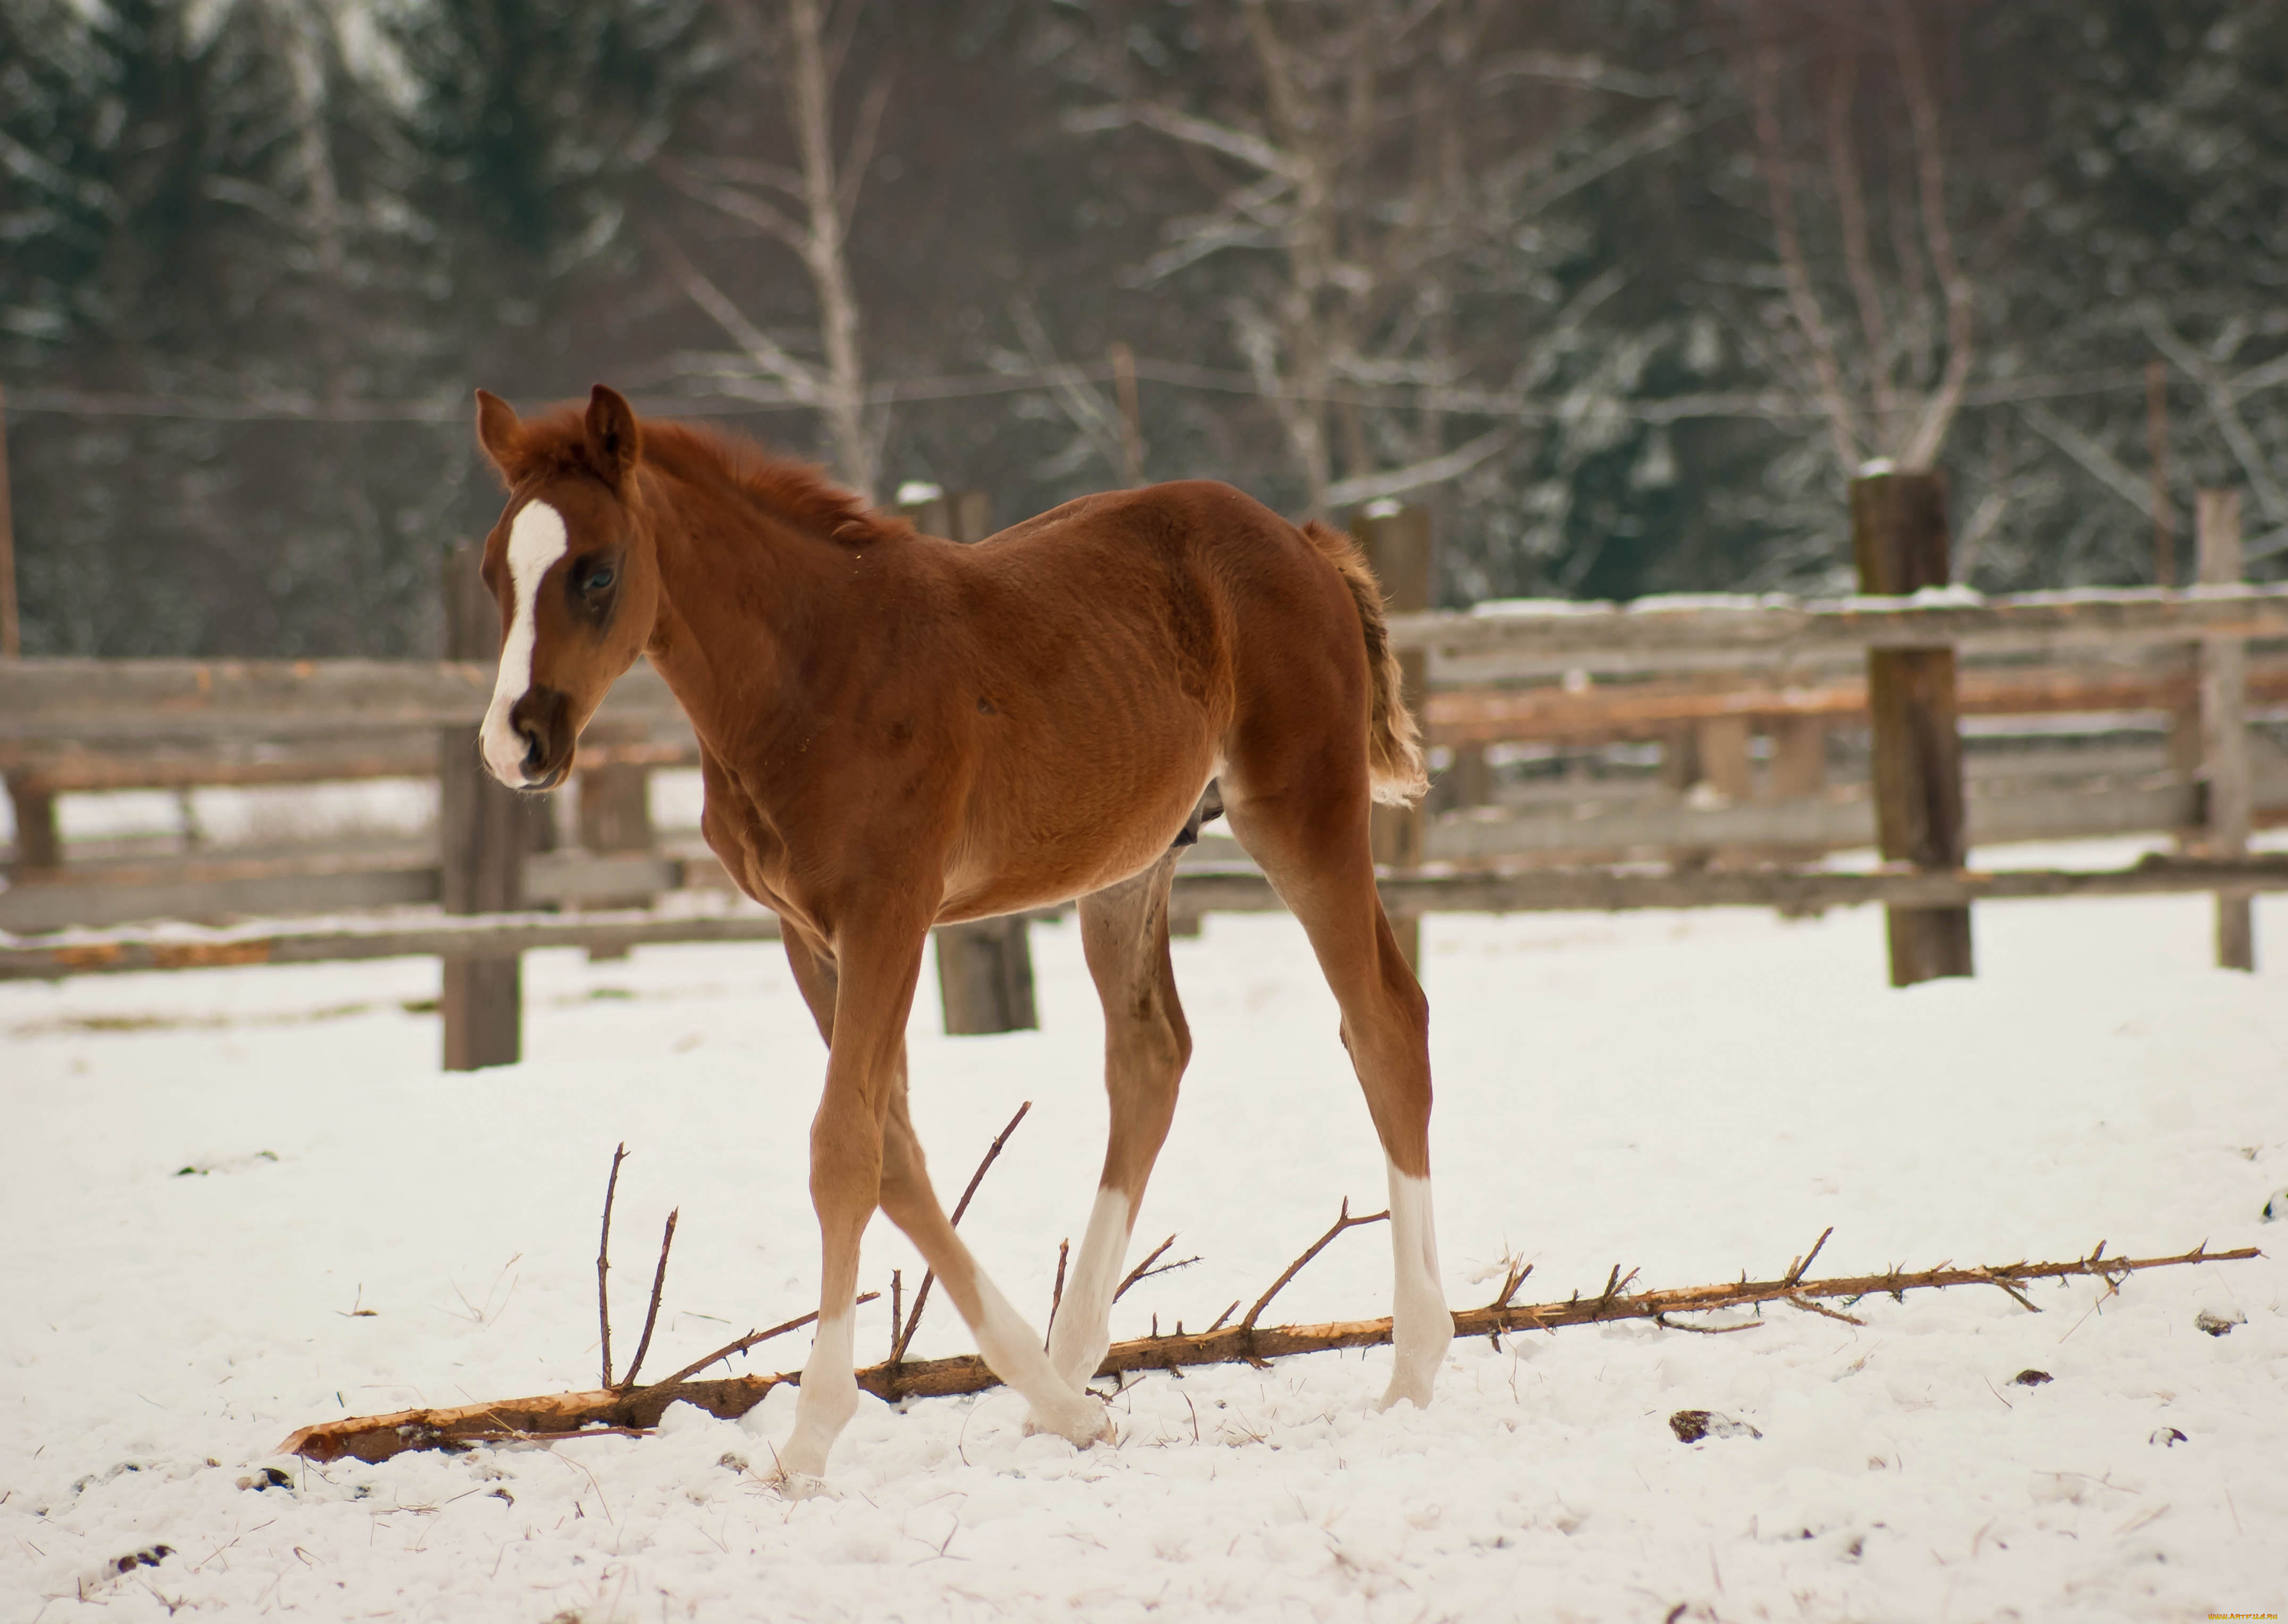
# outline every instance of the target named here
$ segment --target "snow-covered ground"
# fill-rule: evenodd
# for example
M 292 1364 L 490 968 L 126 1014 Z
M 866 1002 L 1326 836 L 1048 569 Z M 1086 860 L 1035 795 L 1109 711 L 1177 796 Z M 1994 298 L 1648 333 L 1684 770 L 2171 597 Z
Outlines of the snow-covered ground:
M 1429 1412 L 1373 1413 L 1387 1350 L 1149 1377 L 1116 1398 L 1119 1444 L 1086 1452 L 1023 1432 L 1012 1397 L 862 1406 L 833 1463 L 840 1498 L 785 1502 L 763 1483 L 792 1394 L 735 1424 L 679 1411 L 661 1435 L 311 1468 L 270 1453 L 294 1426 L 327 1417 L 593 1385 L 595 1218 L 612 1145 L 629 1144 L 616 1226 L 616 1342 L 626 1358 L 665 1211 L 682 1211 L 653 1374 L 812 1304 L 815 1251 L 802 1165 L 822 1053 L 775 949 L 687 947 L 592 966 L 573 953 L 530 958 L 526 1065 L 473 1075 L 439 1074 L 432 963 L 233 970 L 1 987 L 0 1618 L 143 1620 L 171 1612 L 489 1620 L 1026 1618 L 2170 1620 L 2279 1611 L 2288 1591 L 2288 1280 L 2274 1258 L 2141 1274 L 2109 1302 L 2092 1281 L 2038 1288 L 2037 1315 L 1988 1290 L 1862 1301 L 1863 1328 L 1781 1308 L 1738 1335 L 1627 1325 L 1455 1347 Z M 1434 1145 L 1447 1286 L 1458 1304 L 1490 1296 L 1507 1248 L 1535 1263 L 1526 1300 L 1599 1288 L 1616 1262 L 1663 1286 L 1775 1271 L 1834 1224 L 1817 1272 L 2117 1252 L 2276 1243 L 2259 1211 L 2288 1177 L 2288 904 L 2259 903 L 2260 976 L 2210 970 L 2205 899 L 1997 905 L 1978 911 L 1979 979 L 1888 991 L 1874 911 L 1790 924 L 1757 913 L 1434 919 L 1425 932 L 1440 1094 Z M 1383 1168 L 1300 933 L 1284 918 L 1216 918 L 1176 952 L 1198 1051 L 1139 1235 L 1203 1258 L 1123 1301 L 1115 1335 L 1207 1319 L 1261 1287 L 1351 1199 L 1379 1207 Z M 964 1224 L 991 1272 L 1038 1321 L 1060 1240 L 1082 1224 L 1102 1142 L 1098 1020 L 1070 925 L 1036 929 L 1041 1033 L 945 1040 L 927 977 L 913 1027 L 916 1108 L 942 1186 L 957 1187 L 1020 1099 L 1036 1103 Z M 1390 1270 L 1380 1228 L 1347 1234 L 1283 1294 L 1277 1317 L 1299 1321 L 1385 1312 Z M 1718 1410 L 1761 1433 L 1680 1444 L 1670 1414 Z M 917 1352 L 967 1347 L 941 1299 Z M 915 1260 L 878 1225 L 866 1283 Z M 861 1355 L 879 1357 L 887 1315 L 861 1311 Z M 798 1365 L 800 1336 L 760 1350 L 754 1369 Z M 2200 1311 L 2245 1322 L 2205 1335 Z

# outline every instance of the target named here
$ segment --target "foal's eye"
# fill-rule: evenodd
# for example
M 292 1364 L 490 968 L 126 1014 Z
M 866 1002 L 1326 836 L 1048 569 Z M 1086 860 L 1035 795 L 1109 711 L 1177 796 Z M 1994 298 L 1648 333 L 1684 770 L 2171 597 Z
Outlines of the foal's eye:
M 600 567 L 590 574 L 582 582 L 582 589 L 584 592 L 592 593 L 600 592 L 612 585 L 616 575 L 613 569 L 608 566 Z

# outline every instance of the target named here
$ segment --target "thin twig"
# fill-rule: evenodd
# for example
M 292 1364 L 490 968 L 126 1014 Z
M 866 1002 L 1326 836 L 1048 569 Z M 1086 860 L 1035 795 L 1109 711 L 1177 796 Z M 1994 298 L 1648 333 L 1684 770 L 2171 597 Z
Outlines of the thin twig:
M 1347 1197 L 1341 1203 L 1338 1220 L 1324 1234 L 1291 1263 L 1249 1311 L 1238 1327 L 1242 1332 L 1252 1332 L 1262 1311 L 1294 1276 L 1335 1239 L 1347 1229 L 1386 1220 L 1391 1216 L 1387 1210 L 1371 1216 L 1355 1218 L 1349 1215 Z
M 1202 1260 L 1198 1256 L 1156 1267 L 1153 1266 L 1157 1259 L 1172 1248 L 1176 1236 L 1172 1234 L 1149 1254 L 1119 1283 L 1112 1300 L 1116 1303 L 1131 1287 L 1145 1279 L 1187 1267 Z
M 1488 1308 L 1497 1310 L 1506 1307 L 1525 1278 L 1532 1272 L 1533 1266 L 1529 1264 L 1521 1265 L 1513 1256 L 1505 1256 L 1505 1280 L 1502 1289 Z M 1488 1333 L 1490 1344 L 1498 1351 L 1500 1348 L 1500 1330 L 1498 1326 Z
M 1501 1291 L 1488 1306 L 1494 1310 L 1507 1307 L 1515 1292 L 1533 1271 L 1533 1265 L 1529 1264 L 1521 1265 L 1513 1258 L 1506 1261 L 1505 1281 Z
M 1925 242 L 1946 300 L 1948 355 L 1939 383 L 1929 398 L 1902 462 L 1908 469 L 1927 470 L 1933 464 L 1959 407 L 1973 360 L 1973 322 L 1974 289 L 1956 257 L 1946 211 L 1943 162 L 1937 114 L 1913 17 L 1903 0 L 1890 0 L 1887 9 L 1908 109 Z
M 1053 1332 L 1056 1316 L 1061 1307 L 1061 1295 L 1066 1276 L 1069 1248 L 1069 1237 L 1061 1240 L 1058 1260 L 1053 1288 L 1053 1298 L 1047 1329 L 1045 1333 L 1045 1348 L 1047 1335 Z
M 811 1324 L 818 1319 L 818 1313 L 814 1311 L 768 1329 L 752 1332 L 709 1353 L 653 1386 L 672 1387 L 693 1376 L 718 1360 L 725 1359 L 778 1336 Z M 854 1308 L 878 1299 L 879 1292 L 868 1292 L 854 1299 Z
M 1784 1299 L 1791 1305 L 1806 1311 L 1839 1320 L 1858 1327 L 1864 1327 L 1865 1321 L 1847 1312 L 1831 1309 L 1799 1295 L 1792 1295 Z
M 651 1342 L 659 1309 L 669 1254 L 679 1216 L 679 1208 L 671 1211 L 666 1220 L 643 1329 L 636 1352 L 620 1385 L 624 1389 L 632 1389 Z
M 1774 226 L 1775 246 L 1783 267 L 1791 316 L 1810 350 L 1817 395 L 1824 407 L 1835 454 L 1846 476 L 1855 472 L 1861 458 L 1862 436 L 1847 395 L 1838 350 L 1810 278 L 1799 237 L 1778 107 L 1779 52 L 1768 44 L 1758 51 L 1748 69 L 1756 157 L 1764 178 Z
M 1788 1282 L 1800 1281 L 1809 1266 L 1833 1232 L 1833 1225 L 1829 1225 L 1823 1232 L 1808 1253 L 1792 1264 L 1785 1278 Z
M 1622 1275 L 1619 1265 L 1616 1264 L 1612 1267 L 1606 1287 L 1594 1303 L 1590 1317 L 1593 1320 L 1603 1318 L 1606 1311 L 1623 1290 L 1636 1279 L 1640 1270 L 1632 1268 L 1625 1277 Z
M 1994 1278 L 1990 1275 L 1990 1283 L 2009 1295 L 2022 1306 L 2032 1312 L 2043 1311 L 2019 1287 L 2004 1279 Z
M 1663 1328 L 1704 1335 L 1719 1335 L 1752 1330 L 1759 1327 L 1764 1322 L 1753 1319 L 1731 1325 L 1711 1327 L 1672 1322 L 1660 1313 L 1655 1313 L 1652 1317 L 1653 1322 Z
M 1156 1248 L 1121 1281 L 1115 1293 L 1113 1301 L 1116 1302 L 1121 1295 L 1140 1279 L 1154 1261 L 1172 1248 L 1176 1236 L 1172 1234 Z
M 949 1226 L 957 1226 L 985 1176 L 1009 1139 L 1030 1109 L 1031 1101 L 1023 1101 L 1006 1126 L 991 1143 L 965 1188 L 950 1217 Z M 901 1362 L 915 1335 L 934 1280 L 934 1271 L 928 1271 L 915 1295 L 912 1310 L 894 1344 L 890 1364 Z
M 626 1156 L 624 1143 L 621 1142 L 616 1148 L 611 1166 L 603 1212 L 597 1268 L 597 1276 L 601 1339 L 601 1388 L 609 1389 L 614 1385 L 612 1371 L 611 1336 L 607 1277 L 608 1271 L 608 1240 L 613 1206 L 620 1165 Z
M 899 1351 L 899 1337 L 902 1326 L 902 1270 L 894 1269 L 891 1293 L 891 1313 L 889 1326 L 891 1350 L 891 1358 L 894 1360 Z

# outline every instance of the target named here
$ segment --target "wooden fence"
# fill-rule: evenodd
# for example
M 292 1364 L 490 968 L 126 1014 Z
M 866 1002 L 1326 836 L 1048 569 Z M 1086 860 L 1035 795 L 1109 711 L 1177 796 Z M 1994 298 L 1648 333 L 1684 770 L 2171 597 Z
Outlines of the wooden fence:
M 1443 817 L 1386 815 L 1376 829 L 1387 904 L 1402 923 L 1431 911 L 1765 905 L 1791 911 L 1879 902 L 1891 910 L 1894 980 L 1969 972 L 1968 905 L 2014 897 L 2218 891 L 2220 960 L 2247 967 L 2246 895 L 2288 887 L 2288 860 L 2248 858 L 2249 829 L 2288 818 L 2288 759 L 2252 759 L 2247 707 L 2288 703 L 2288 660 L 2245 643 L 2288 640 L 2288 590 L 2237 585 L 2236 513 L 2228 501 L 2203 502 L 2203 584 L 2191 589 L 1978 598 L 1944 589 L 1944 517 L 1927 480 L 1891 474 L 1854 489 L 1864 598 L 1825 605 L 1769 599 L 1495 606 L 1475 614 L 1429 613 L 1427 522 L 1405 513 L 1366 517 L 1357 527 L 1395 601 L 1391 628 L 1431 738 L 1454 753 L 1444 782 L 1461 807 Z M 470 737 L 491 693 L 490 614 L 478 602 L 451 615 L 457 660 L 435 663 L 0 661 L 0 749 L 20 831 L 13 886 L 0 895 L 0 927 L 20 938 L 83 927 L 71 936 L 0 945 L 0 977 L 423 954 L 445 959 L 448 1063 L 473 1066 L 514 1057 L 517 954 L 545 945 L 616 953 L 646 942 L 766 938 L 776 923 L 752 907 L 652 906 L 671 893 L 728 890 L 704 849 L 662 842 L 649 824 L 647 775 L 695 759 L 687 729 L 657 676 L 640 666 L 615 688 L 582 746 L 578 848 L 554 851 L 525 803 L 483 777 Z M 439 847 L 72 864 L 55 838 L 54 797 L 72 790 L 419 775 L 441 781 Z M 2033 787 L 1964 766 L 1958 718 L 2125 712 L 2166 720 L 2172 753 L 2086 758 Z M 1576 783 L 1493 796 L 1484 750 L 1516 740 L 1659 742 L 1666 781 L 1650 795 Z M 954 1030 L 1031 1024 L 1023 921 L 993 923 L 939 958 Z M 2176 832 L 2189 857 L 2115 873 L 1974 874 L 1963 866 L 1967 842 L 2157 830 Z M 1178 915 L 1278 906 L 1228 843 L 1207 839 L 1179 874 Z M 451 917 L 186 934 L 85 931 L 131 919 L 340 912 L 441 903 Z M 1887 863 L 1873 875 L 1784 866 L 1774 860 L 1875 843 Z M 1870 738 L 1867 782 L 1829 782 L 1830 734 Z M 1663 872 L 1618 872 L 1585 863 L 1649 858 Z M 1760 787 L 1750 757 L 1756 738 L 1769 741 Z M 935 528 L 969 527 L 952 503 Z

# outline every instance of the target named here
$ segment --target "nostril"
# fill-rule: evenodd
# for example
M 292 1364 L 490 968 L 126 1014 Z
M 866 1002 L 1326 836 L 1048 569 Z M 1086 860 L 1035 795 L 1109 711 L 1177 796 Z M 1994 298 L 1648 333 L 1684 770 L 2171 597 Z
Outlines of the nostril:
M 510 729 L 524 748 L 520 766 L 526 785 L 536 785 L 551 776 L 551 763 L 560 752 L 560 741 L 568 746 L 574 733 L 564 696 L 559 690 L 535 686 L 512 709 L 508 720 Z

